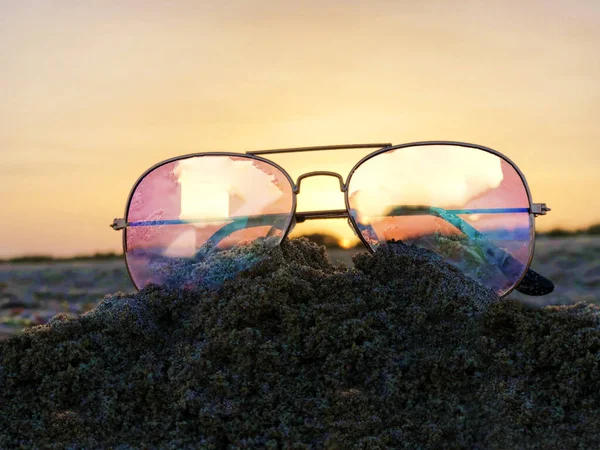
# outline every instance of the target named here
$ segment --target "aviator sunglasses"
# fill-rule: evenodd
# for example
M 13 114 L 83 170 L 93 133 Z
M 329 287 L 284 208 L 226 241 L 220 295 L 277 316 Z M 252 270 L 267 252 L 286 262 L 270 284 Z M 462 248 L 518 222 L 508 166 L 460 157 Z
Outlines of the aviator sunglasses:
M 497 151 L 475 144 L 446 141 L 426 141 L 399 145 L 385 144 L 361 144 L 251 151 L 244 153 L 212 152 L 189 154 L 162 161 L 144 172 L 134 185 L 127 200 L 124 218 L 115 219 L 111 228 L 123 231 L 123 247 L 126 264 L 133 283 L 139 290 L 150 284 L 171 285 L 192 283 L 193 267 L 213 251 L 229 249 L 259 241 L 268 247 L 278 246 L 297 224 L 312 219 L 345 218 L 370 253 L 391 240 L 427 249 L 471 278 L 503 297 L 514 289 L 528 295 L 544 295 L 553 291 L 554 283 L 530 269 L 535 243 L 535 217 L 551 211 L 544 203 L 533 203 L 525 177 L 511 160 Z M 261 156 L 284 153 L 377 148 L 358 161 L 345 179 L 337 172 L 315 171 L 300 175 L 295 182 L 281 166 Z M 340 191 L 344 193 L 345 209 L 297 212 L 296 206 L 302 180 L 316 175 L 338 178 Z

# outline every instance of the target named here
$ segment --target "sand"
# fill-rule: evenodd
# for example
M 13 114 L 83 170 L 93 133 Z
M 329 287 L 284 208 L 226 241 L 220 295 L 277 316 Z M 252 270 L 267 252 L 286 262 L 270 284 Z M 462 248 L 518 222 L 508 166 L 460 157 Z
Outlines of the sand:
M 301 238 L 269 252 L 257 244 L 249 249 L 223 253 L 197 264 L 197 285 L 186 291 L 151 287 L 135 294 L 114 294 L 78 319 L 61 316 L 0 343 L 0 448 L 210 448 L 217 449 L 250 448 L 596 448 L 600 446 L 600 404 L 598 363 L 600 348 L 599 307 L 586 304 L 531 309 L 514 300 L 503 300 L 426 251 L 395 244 L 381 248 L 375 255 L 359 254 L 352 269 L 330 266 L 323 249 Z

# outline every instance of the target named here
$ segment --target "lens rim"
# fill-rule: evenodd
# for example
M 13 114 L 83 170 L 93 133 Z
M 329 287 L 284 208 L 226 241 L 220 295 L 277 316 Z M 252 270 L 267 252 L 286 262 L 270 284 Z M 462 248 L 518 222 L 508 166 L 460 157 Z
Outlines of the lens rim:
M 507 290 L 498 297 L 504 298 L 516 288 L 525 276 L 530 266 L 533 259 L 535 248 L 535 216 L 532 211 L 532 198 L 528 183 L 523 173 L 513 161 L 505 155 L 491 148 L 476 144 L 454 141 L 421 141 L 419 142 L 405 143 L 379 149 L 365 156 L 356 163 L 351 170 L 346 180 L 344 192 L 345 204 L 350 222 L 360 240 L 371 253 L 375 251 L 363 236 L 351 212 L 349 200 L 349 194 L 352 177 L 358 168 L 365 162 L 378 155 L 391 151 L 412 147 L 437 146 L 442 146 L 440 145 L 474 149 L 483 151 L 494 155 L 500 158 L 512 166 L 520 177 L 526 192 L 529 206 L 530 246 L 528 262 L 523 272 L 518 280 Z
M 281 236 L 279 243 L 280 244 L 289 232 L 289 228 L 295 217 L 297 204 L 297 188 L 288 172 L 275 162 L 255 155 L 230 152 L 200 152 L 173 157 L 155 164 L 142 173 L 138 178 L 131 189 L 127 198 L 124 214 L 125 221 L 127 222 L 130 208 L 133 196 L 139 185 L 146 177 L 155 170 L 167 164 L 191 158 L 207 156 L 220 156 L 240 158 L 244 158 L 262 162 L 274 167 L 284 174 L 290 184 L 292 195 L 292 211 Z M 131 272 L 127 258 L 127 233 L 128 227 L 123 228 L 122 239 L 122 247 L 128 275 L 133 284 L 137 290 L 141 289 L 135 281 Z

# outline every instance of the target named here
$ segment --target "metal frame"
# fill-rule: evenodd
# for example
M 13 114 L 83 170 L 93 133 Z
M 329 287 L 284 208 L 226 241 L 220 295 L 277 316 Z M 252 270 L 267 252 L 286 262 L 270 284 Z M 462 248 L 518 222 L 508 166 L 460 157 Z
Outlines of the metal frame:
M 350 183 L 355 172 L 362 164 L 374 157 L 383 153 L 412 147 L 441 145 L 477 149 L 494 155 L 504 160 L 514 168 L 523 183 L 527 194 L 529 205 L 529 220 L 531 245 L 526 269 L 520 278 L 503 296 L 507 295 L 519 285 L 525 276 L 531 264 L 535 248 L 535 231 L 534 220 L 537 215 L 544 215 L 550 210 L 545 203 L 533 203 L 528 183 L 524 175 L 515 163 L 502 153 L 487 147 L 475 144 L 453 141 L 422 141 L 395 145 L 388 143 L 337 145 L 249 151 L 244 153 L 222 152 L 205 152 L 188 154 L 167 159 L 152 166 L 141 175 L 134 184 L 129 194 L 126 204 L 124 218 L 114 220 L 111 226 L 114 230 L 123 230 L 122 244 L 128 273 L 135 286 L 126 258 L 127 250 L 127 219 L 132 198 L 138 186 L 147 175 L 159 167 L 170 163 L 195 157 L 210 156 L 227 156 L 260 161 L 274 167 L 284 174 L 291 186 L 293 195 L 291 215 L 283 231 L 282 239 L 288 236 L 296 223 L 301 223 L 307 220 L 341 218 L 346 218 L 358 237 L 370 253 L 374 251 L 364 237 L 350 210 L 348 191 Z M 352 168 L 345 180 L 339 173 L 327 171 L 314 171 L 305 173 L 299 176 L 295 183 L 286 170 L 276 163 L 259 155 L 265 155 L 330 150 L 362 149 L 365 148 L 378 148 L 360 159 Z M 341 193 L 343 192 L 346 209 L 324 210 L 315 211 L 297 212 L 297 196 L 300 192 L 301 180 L 314 176 L 330 176 L 338 179 Z
M 134 286 L 139 289 L 136 284 L 130 271 L 127 259 L 127 218 L 129 214 L 129 210 L 133 196 L 138 186 L 147 175 L 156 169 L 162 166 L 173 162 L 201 156 L 223 156 L 236 157 L 260 161 L 270 165 L 281 171 L 286 177 L 292 187 L 293 198 L 292 203 L 293 210 L 289 220 L 286 225 L 286 229 L 290 229 L 290 224 L 293 222 L 296 211 L 297 201 L 294 182 L 288 173 L 280 166 L 274 162 L 258 156 L 229 152 L 203 152 L 199 153 L 193 153 L 167 159 L 152 166 L 140 175 L 134 184 L 128 196 L 123 219 L 115 219 L 111 227 L 115 230 L 123 230 L 122 242 L 124 255 L 128 274 Z
M 383 148 L 392 146 L 392 143 L 376 143 L 372 144 L 360 144 L 338 145 L 303 147 L 279 149 L 249 151 L 245 154 L 256 155 L 291 153 L 311 151 L 334 150 L 350 149 L 373 148 Z
M 511 165 L 516 171 L 523 183 L 527 194 L 530 211 L 529 217 L 530 227 L 530 236 L 531 244 L 528 261 L 526 267 L 518 281 L 506 292 L 501 297 L 505 297 L 516 288 L 523 279 L 530 267 L 533 257 L 535 249 L 535 223 L 534 225 L 535 214 L 533 211 L 533 204 L 530 189 L 524 175 L 515 163 L 506 156 L 497 151 L 487 147 L 475 144 L 452 141 L 420 141 L 422 142 L 407 143 L 380 149 L 367 155 L 357 162 L 350 172 L 346 180 L 345 189 L 345 194 L 346 208 L 349 210 L 348 188 L 353 175 L 358 168 L 364 163 L 379 154 L 405 148 L 423 146 L 441 145 L 471 148 L 487 152 L 499 157 Z M 367 248 L 370 248 L 362 233 L 357 233 L 359 238 Z M 359 228 L 351 214 L 349 218 L 355 230 Z

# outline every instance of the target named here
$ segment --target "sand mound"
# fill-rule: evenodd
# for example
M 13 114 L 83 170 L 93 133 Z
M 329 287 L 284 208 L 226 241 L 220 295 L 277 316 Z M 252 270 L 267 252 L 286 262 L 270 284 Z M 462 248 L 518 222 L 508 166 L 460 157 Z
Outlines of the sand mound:
M 529 310 L 513 300 L 499 300 L 491 293 L 424 251 L 393 243 L 374 254 L 355 257 L 356 269 L 335 268 L 327 262 L 323 248 L 299 239 L 266 254 L 258 244 L 244 252 L 227 252 L 198 264 L 198 285 L 185 291 L 148 288 L 136 294 L 108 296 L 96 309 L 76 320 L 57 315 L 48 325 L 36 327 L 0 344 L 0 448 L 215 448 L 407 448 L 424 447 L 465 448 L 587 448 L 600 446 L 599 367 L 600 337 L 598 307 L 586 305 Z

